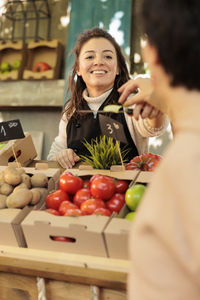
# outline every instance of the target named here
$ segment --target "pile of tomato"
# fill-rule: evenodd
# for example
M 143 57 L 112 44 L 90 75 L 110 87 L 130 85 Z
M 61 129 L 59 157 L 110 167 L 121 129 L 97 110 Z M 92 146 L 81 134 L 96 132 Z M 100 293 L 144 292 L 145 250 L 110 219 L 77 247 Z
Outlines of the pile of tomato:
M 160 161 L 162 157 L 160 155 L 151 153 L 143 153 L 141 154 L 142 155 L 136 156 L 132 159 L 126 164 L 126 170 L 136 170 L 147 171 L 151 172 L 154 171 Z
M 59 181 L 59 188 L 55 191 L 47 195 L 46 200 L 46 211 L 52 214 L 60 216 L 79 216 L 96 214 L 101 215 L 110 216 L 114 212 L 119 213 L 125 203 L 125 193 L 129 186 L 129 180 L 120 180 L 104 175 L 98 174 L 91 176 L 88 180 L 84 180 L 80 177 L 76 176 L 71 173 L 67 171 L 60 176 Z

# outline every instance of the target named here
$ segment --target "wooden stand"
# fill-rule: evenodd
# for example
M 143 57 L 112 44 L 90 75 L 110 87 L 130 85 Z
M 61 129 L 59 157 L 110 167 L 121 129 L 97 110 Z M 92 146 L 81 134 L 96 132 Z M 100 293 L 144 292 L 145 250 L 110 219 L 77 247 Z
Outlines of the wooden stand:
M 95 300 L 123 300 L 127 299 L 126 294 L 127 275 L 129 266 L 129 261 L 97 257 L 79 255 L 54 252 L 21 248 L 4 246 L 0 246 L 0 290 L 1 300 L 15 299 L 16 300 L 34 300 L 39 299 L 38 294 L 37 281 L 38 277 L 45 278 L 46 300 Z M 92 287 L 95 286 L 99 295 L 95 297 Z

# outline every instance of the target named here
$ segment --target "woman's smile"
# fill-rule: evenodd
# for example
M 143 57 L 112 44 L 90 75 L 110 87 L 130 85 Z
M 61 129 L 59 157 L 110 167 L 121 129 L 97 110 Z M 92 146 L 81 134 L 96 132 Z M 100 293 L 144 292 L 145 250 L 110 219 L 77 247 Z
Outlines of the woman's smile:
M 115 49 L 111 42 L 104 38 L 93 38 L 86 42 L 83 46 L 80 53 L 79 58 L 79 64 L 77 72 L 78 75 L 81 76 L 86 85 L 89 95 L 92 96 L 99 94 L 99 92 L 103 93 L 113 87 L 116 76 L 118 73 L 118 66 L 116 50 Z

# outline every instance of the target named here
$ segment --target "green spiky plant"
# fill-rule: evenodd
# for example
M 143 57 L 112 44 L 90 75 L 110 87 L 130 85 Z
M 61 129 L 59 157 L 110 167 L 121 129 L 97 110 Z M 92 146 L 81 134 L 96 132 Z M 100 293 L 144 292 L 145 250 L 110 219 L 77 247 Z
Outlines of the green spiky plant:
M 82 155 L 80 155 L 81 161 L 87 164 L 92 166 L 95 169 L 109 169 L 113 165 L 122 165 L 121 161 L 118 144 L 115 141 L 112 137 L 108 137 L 104 135 L 103 137 L 95 138 L 97 139 L 92 139 L 90 143 L 85 140 L 83 144 L 87 149 L 89 151 L 90 155 L 86 156 Z M 127 162 L 126 157 L 127 153 L 128 155 L 129 149 L 125 147 L 124 148 L 121 152 L 121 156 L 123 161 L 123 163 Z

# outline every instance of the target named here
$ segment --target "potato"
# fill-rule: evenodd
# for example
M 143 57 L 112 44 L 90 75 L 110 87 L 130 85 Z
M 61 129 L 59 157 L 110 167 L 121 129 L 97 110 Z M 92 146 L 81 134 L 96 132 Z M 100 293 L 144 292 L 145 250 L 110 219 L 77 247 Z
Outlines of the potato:
M 48 190 L 45 188 L 41 188 L 37 187 L 37 190 L 40 191 L 41 195 L 42 198 L 44 194 L 47 195 L 48 194 Z
M 0 193 L 0 209 L 6 208 L 6 201 L 7 197 L 5 195 L 1 195 Z
M 46 187 L 48 183 L 48 178 L 45 174 L 41 173 L 37 173 L 35 174 L 31 177 L 31 181 L 32 187 Z
M 31 202 L 32 198 L 33 195 L 31 191 L 26 188 L 21 188 L 12 193 L 7 197 L 6 204 L 8 208 L 22 208 L 27 205 Z
M 7 183 L 3 183 L 2 185 L 1 183 L 0 190 L 0 194 L 2 194 L 6 196 L 7 196 L 13 192 L 13 186 Z
M 15 186 L 19 184 L 20 182 L 21 184 L 22 179 L 20 174 L 19 173 L 16 169 L 16 168 L 12 166 L 9 166 L 4 169 L 4 178 L 5 182 L 11 185 Z
M 16 168 L 17 172 L 21 175 L 25 173 L 25 170 L 22 168 Z
M 27 174 L 23 174 L 21 175 L 22 181 L 23 184 L 24 182 L 29 190 L 31 187 L 31 177 Z
M 0 172 L 0 185 L 5 182 L 4 177 L 4 171 L 2 169 Z
M 40 201 L 41 197 L 41 193 L 40 193 L 39 189 L 35 188 L 33 188 L 29 190 L 31 191 L 33 195 L 32 194 L 32 199 L 30 203 L 31 205 L 35 205 L 36 204 Z
M 28 189 L 27 188 L 27 185 L 23 182 L 21 183 L 14 188 L 13 192 L 14 192 L 19 189 L 24 188 Z

